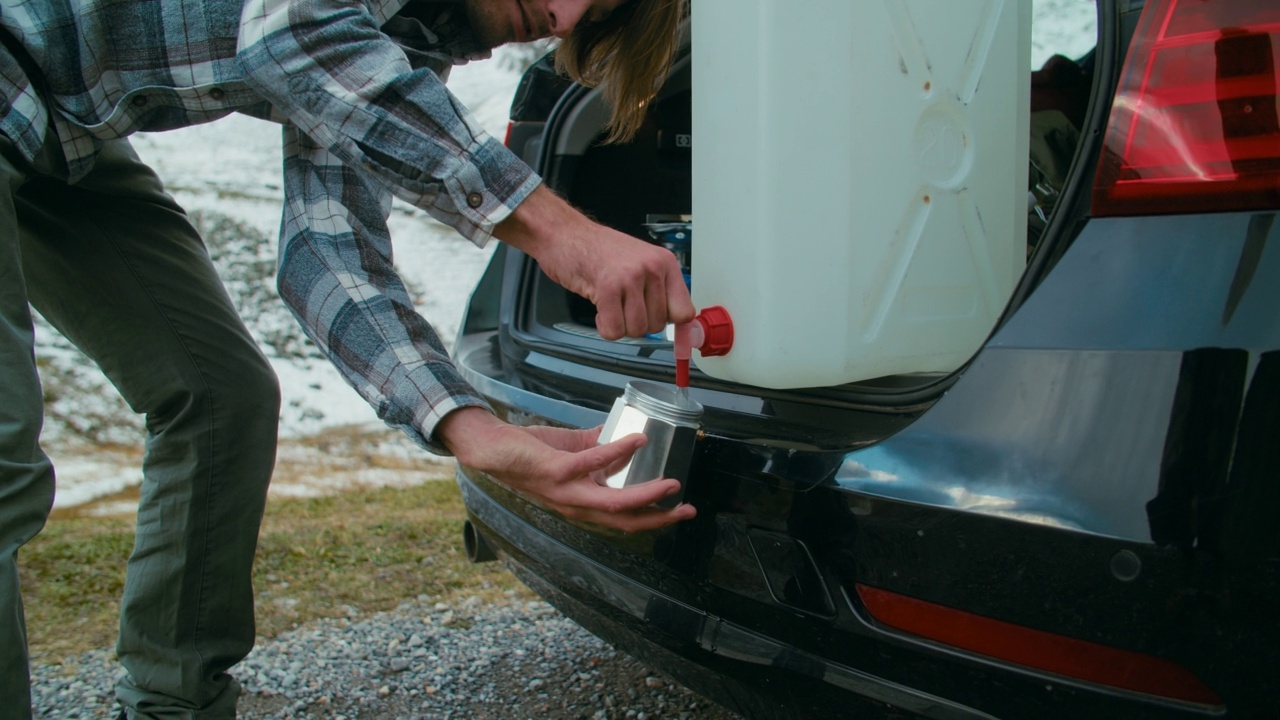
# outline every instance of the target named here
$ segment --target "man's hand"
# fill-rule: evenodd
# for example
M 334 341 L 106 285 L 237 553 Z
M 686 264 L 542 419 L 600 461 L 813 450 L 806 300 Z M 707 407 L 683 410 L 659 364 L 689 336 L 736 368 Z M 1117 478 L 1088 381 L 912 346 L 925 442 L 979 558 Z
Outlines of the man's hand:
M 694 309 L 678 263 L 672 252 L 593 222 L 544 186 L 539 186 L 510 216 L 495 228 L 494 236 L 534 258 L 553 281 L 593 302 L 597 309 L 597 329 L 604 338 L 614 340 L 624 336 L 637 337 L 661 331 L 667 322 L 682 323 L 693 319 Z
M 694 517 L 697 511 L 688 503 L 669 509 L 654 507 L 655 503 L 679 491 L 680 483 L 673 479 L 662 479 L 622 489 L 610 488 L 600 484 L 606 472 L 621 466 L 644 442 L 644 435 L 634 434 L 605 445 L 596 445 L 600 429 L 578 430 L 544 427 L 517 427 L 503 422 L 484 409 L 469 406 L 450 413 L 437 427 L 436 434 L 462 464 L 490 474 L 507 485 L 571 519 L 605 526 L 629 532 L 657 529 Z

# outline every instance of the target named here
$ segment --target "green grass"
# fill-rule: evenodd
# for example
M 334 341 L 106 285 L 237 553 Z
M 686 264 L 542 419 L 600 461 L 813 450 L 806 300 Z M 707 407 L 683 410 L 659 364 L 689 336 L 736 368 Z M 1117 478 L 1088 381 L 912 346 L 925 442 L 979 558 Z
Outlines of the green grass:
M 497 563 L 471 564 L 462 552 L 461 524 L 465 514 L 457 485 L 449 479 L 409 487 L 353 490 L 324 498 L 271 500 L 267 505 L 254 572 L 258 635 L 267 639 L 318 617 L 345 617 L 351 607 L 362 613 L 392 609 L 402 601 L 424 595 L 448 604 L 475 595 L 488 602 L 535 597 Z M 135 536 L 131 517 L 84 517 L 63 513 L 51 519 L 45 530 L 21 550 L 19 560 L 31 652 L 35 662 L 57 661 L 91 649 L 114 647 L 125 564 Z

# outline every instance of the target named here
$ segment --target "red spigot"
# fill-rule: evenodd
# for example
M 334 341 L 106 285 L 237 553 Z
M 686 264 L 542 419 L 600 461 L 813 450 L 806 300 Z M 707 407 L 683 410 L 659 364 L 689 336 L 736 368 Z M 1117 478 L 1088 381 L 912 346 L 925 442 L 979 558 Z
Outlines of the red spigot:
M 733 342 L 733 325 L 727 310 L 720 306 L 711 306 L 702 310 L 691 322 L 675 325 L 674 352 L 676 363 L 676 387 L 688 387 L 689 381 L 690 360 L 693 348 L 698 348 L 703 357 L 726 355 L 731 349 Z

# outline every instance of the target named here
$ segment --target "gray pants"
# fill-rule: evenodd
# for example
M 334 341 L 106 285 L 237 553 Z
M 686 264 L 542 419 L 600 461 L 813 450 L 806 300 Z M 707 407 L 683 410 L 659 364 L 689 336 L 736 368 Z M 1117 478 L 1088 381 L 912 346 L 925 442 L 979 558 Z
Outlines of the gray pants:
M 30 303 L 102 368 L 134 411 L 145 415 L 147 435 L 135 546 L 128 562 L 117 654 L 128 673 L 116 693 L 134 717 L 179 718 L 234 717 L 239 685 L 225 672 L 249 652 L 255 636 L 250 573 L 274 459 L 280 400 L 277 379 L 236 313 L 193 226 L 125 141 L 110 142 L 91 174 L 73 187 L 61 181 L 62 154 L 49 146 L 32 167 L 0 135 L 0 701 L 4 718 L 30 716 L 27 644 L 18 577 L 18 550 L 44 527 L 54 495 L 54 470 L 39 445 L 43 400 L 34 358 Z

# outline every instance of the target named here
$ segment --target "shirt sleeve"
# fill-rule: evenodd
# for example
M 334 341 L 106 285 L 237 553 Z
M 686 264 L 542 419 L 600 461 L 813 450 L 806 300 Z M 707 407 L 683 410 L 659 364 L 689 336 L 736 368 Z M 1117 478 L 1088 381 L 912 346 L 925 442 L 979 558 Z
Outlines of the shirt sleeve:
M 422 209 L 482 247 L 491 238 L 493 227 L 506 218 L 540 183 L 536 174 L 498 141 L 487 134 L 430 68 L 413 69 L 403 49 L 382 32 L 371 7 L 348 0 L 248 0 L 242 15 L 238 55 L 248 83 L 318 145 L 348 165 L 361 169 L 401 199 Z
M 284 195 L 278 283 L 281 295 L 307 333 L 386 424 L 402 429 L 423 448 L 446 455 L 448 450 L 432 436 L 439 421 L 456 408 L 488 405 L 461 377 L 433 328 L 417 313 L 392 263 L 391 239 L 387 225 L 393 195 L 423 209 L 480 246 L 540 181 L 530 168 L 483 131 L 430 68 L 413 69 L 403 49 L 379 30 L 384 8 L 350 0 L 248 0 L 242 17 L 238 56 L 248 83 L 285 118 Z
M 440 455 L 449 451 L 432 436 L 437 423 L 451 411 L 465 406 L 489 407 L 461 377 L 434 329 L 416 312 L 411 299 L 393 267 L 391 241 L 386 221 L 392 201 L 386 189 L 291 125 L 285 125 L 285 182 L 278 284 L 281 296 L 312 339 L 327 355 L 350 385 L 372 405 L 383 422 L 402 430 L 421 446 Z

